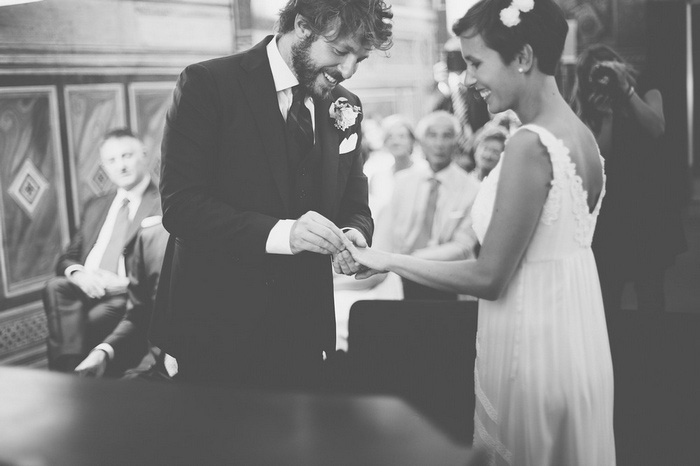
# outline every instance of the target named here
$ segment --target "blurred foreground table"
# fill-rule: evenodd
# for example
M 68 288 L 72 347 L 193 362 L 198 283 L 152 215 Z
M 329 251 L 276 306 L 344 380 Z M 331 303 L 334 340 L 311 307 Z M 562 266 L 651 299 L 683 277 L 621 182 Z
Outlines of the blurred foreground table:
M 469 449 L 452 442 L 400 399 L 380 396 L 313 395 L 297 393 L 247 392 L 136 381 L 97 380 L 26 368 L 0 367 L 0 466 L 123 465 L 298 465 L 302 466 L 379 465 L 443 465 L 466 466 L 472 456 Z

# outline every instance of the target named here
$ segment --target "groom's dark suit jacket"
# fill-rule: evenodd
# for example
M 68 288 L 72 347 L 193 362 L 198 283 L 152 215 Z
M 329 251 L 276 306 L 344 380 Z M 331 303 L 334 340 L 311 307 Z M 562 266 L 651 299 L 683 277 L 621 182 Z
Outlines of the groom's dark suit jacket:
M 297 371 L 303 372 L 308 361 L 320 361 L 324 350 L 328 355 L 336 349 L 331 257 L 307 252 L 295 255 L 266 254 L 266 238 L 278 220 L 298 218 L 294 211 L 306 193 L 294 184 L 306 174 L 297 170 L 288 159 L 288 138 L 280 111 L 266 49 L 270 36 L 246 52 L 189 66 L 181 74 L 174 93 L 174 101 L 167 115 L 163 141 L 161 191 L 165 227 L 171 234 L 166 253 L 151 332 L 151 342 L 178 358 L 182 373 L 198 374 L 190 379 L 274 384 Z M 315 154 L 321 153 L 316 183 L 317 211 L 342 228 L 353 227 L 370 240 L 373 226 L 367 202 L 367 181 L 362 171 L 360 120 L 345 134 L 334 127 L 328 111 L 332 102 L 341 96 L 359 107 L 359 98 L 338 85 L 329 99 L 315 99 Z M 357 147 L 339 155 L 340 141 L 357 132 Z

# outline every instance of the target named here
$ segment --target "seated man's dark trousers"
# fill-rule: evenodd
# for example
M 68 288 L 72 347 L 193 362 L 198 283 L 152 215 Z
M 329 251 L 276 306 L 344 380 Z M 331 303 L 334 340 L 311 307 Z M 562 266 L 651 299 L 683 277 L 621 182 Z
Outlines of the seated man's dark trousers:
M 99 299 L 91 299 L 77 286 L 64 277 L 55 277 L 48 281 L 43 294 L 44 309 L 46 313 L 49 336 L 47 340 L 49 370 L 68 372 L 72 371 L 91 349 L 109 335 L 125 314 L 127 298 L 126 292 L 118 294 L 108 294 Z

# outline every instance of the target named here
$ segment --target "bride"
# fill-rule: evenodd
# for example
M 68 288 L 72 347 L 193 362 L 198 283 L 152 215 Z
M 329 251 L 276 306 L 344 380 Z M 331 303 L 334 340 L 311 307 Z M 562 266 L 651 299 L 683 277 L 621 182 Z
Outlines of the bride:
M 470 9 L 452 28 L 460 38 L 463 56 L 468 65 L 466 84 L 476 88 L 493 114 L 512 108 L 524 124 L 508 141 L 500 162 L 483 183 L 472 210 L 473 226 L 482 246 L 478 259 L 448 262 L 432 261 L 347 245 L 356 262 L 368 268 L 357 276 L 363 278 L 388 270 L 427 286 L 480 297 L 475 374 L 476 409 L 474 446 L 487 449 L 493 465 L 609 466 L 615 464 L 613 424 L 613 371 L 601 293 L 591 242 L 604 191 L 603 164 L 594 136 L 572 111 L 559 92 L 554 74 L 562 52 L 568 27 L 561 9 L 551 0 L 482 0 Z

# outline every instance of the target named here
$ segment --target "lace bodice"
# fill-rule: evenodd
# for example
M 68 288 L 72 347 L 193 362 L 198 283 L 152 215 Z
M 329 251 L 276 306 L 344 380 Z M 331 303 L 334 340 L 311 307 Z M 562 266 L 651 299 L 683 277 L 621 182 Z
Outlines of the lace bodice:
M 591 244 L 598 214 L 605 191 L 605 173 L 603 188 L 593 212 L 589 212 L 588 203 L 588 195 L 583 186 L 581 177 L 576 173 L 576 167 L 569 155 L 569 149 L 549 131 L 536 125 L 525 125 L 517 130 L 528 130 L 536 133 L 549 153 L 553 171 L 553 177 L 550 190 L 546 199 L 540 219 L 540 223 L 526 254 L 526 260 L 545 260 L 570 254 L 581 248 L 588 248 Z M 473 227 L 480 242 L 483 241 L 491 219 L 503 157 L 483 182 L 472 208 Z

